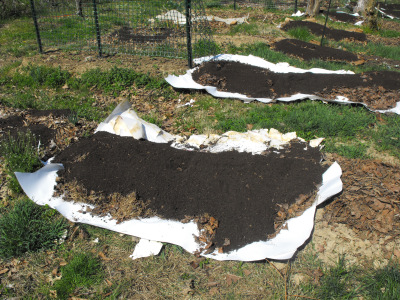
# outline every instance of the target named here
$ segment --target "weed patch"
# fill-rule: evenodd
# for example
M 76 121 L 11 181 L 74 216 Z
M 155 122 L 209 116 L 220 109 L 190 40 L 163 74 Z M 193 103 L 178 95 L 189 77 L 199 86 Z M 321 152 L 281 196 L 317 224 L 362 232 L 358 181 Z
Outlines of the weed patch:
M 64 219 L 58 217 L 58 213 L 54 210 L 36 205 L 34 202 L 25 198 L 17 202 L 13 209 L 3 214 L 0 219 L 0 256 L 4 258 L 15 256 L 19 256 L 27 252 L 34 252 L 43 249 L 53 248 L 57 243 L 64 233 L 66 226 Z

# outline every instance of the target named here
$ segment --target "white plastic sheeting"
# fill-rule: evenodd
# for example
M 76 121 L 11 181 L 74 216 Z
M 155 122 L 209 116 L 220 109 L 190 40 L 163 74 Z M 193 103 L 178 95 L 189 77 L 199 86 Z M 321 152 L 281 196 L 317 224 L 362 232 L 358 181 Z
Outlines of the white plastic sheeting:
M 201 246 L 195 237 L 201 235 L 195 222 L 183 223 L 172 220 L 167 220 L 156 217 L 130 220 L 119 223 L 110 216 L 101 217 L 85 212 L 94 206 L 85 203 L 69 202 L 60 197 L 53 197 L 56 183 L 57 171 L 64 167 L 59 164 L 50 163 L 34 173 L 15 173 L 21 186 L 29 198 L 40 205 L 48 205 L 57 210 L 70 221 L 83 223 L 138 237 L 146 240 L 140 242 L 131 257 L 136 258 L 157 254 L 161 248 L 160 242 L 172 243 L 180 246 L 189 252 L 194 253 L 200 250 Z M 282 134 L 272 129 L 268 130 L 250 131 L 246 134 L 231 132 L 221 136 L 214 135 L 206 136 L 193 136 L 186 140 L 177 136 L 171 136 L 156 126 L 140 119 L 135 112 L 127 108 L 128 104 L 120 104 L 105 121 L 99 125 L 97 131 L 105 131 L 120 135 L 144 138 L 157 142 L 174 141 L 173 146 L 179 148 L 190 148 L 209 143 L 211 151 L 219 152 L 234 149 L 258 154 L 264 148 L 273 145 L 279 147 L 297 138 L 295 133 Z M 281 260 L 290 259 L 298 249 L 310 237 L 314 224 L 314 217 L 317 205 L 336 194 L 342 190 L 341 167 L 335 162 L 322 176 L 322 184 L 318 191 L 314 204 L 300 216 L 291 219 L 286 222 L 286 229 L 282 229 L 273 239 L 255 242 L 228 253 L 220 253 L 216 252 L 201 255 L 218 260 L 256 261 L 267 258 Z M 216 145 L 210 142 L 217 140 Z M 305 148 L 309 147 L 306 142 Z
M 165 79 L 169 84 L 175 88 L 184 89 L 204 90 L 213 96 L 219 98 L 232 98 L 241 100 L 248 103 L 256 100 L 263 103 L 270 103 L 275 101 L 286 102 L 290 102 L 307 99 L 346 104 L 359 104 L 363 105 L 368 109 L 372 111 L 365 103 L 354 102 L 343 96 L 338 96 L 334 99 L 325 99 L 316 95 L 299 93 L 292 95 L 289 97 L 280 97 L 275 99 L 269 98 L 253 97 L 249 97 L 243 94 L 221 91 L 217 90 L 217 88 L 212 86 L 204 86 L 194 81 L 192 75 L 197 68 L 189 69 L 186 74 L 178 76 L 170 75 Z M 267 69 L 273 72 L 280 73 L 304 73 L 309 72 L 317 74 L 355 74 L 351 71 L 341 70 L 334 71 L 318 68 L 313 68 L 308 70 L 294 67 L 289 65 L 288 63 L 279 63 L 275 64 L 258 57 L 250 55 L 248 56 L 225 54 L 221 54 L 213 57 L 209 56 L 193 60 L 197 65 L 210 60 L 219 61 L 232 61 L 242 63 Z M 375 110 L 378 112 L 385 113 L 392 112 L 400 115 L 400 100 L 394 108 L 386 110 Z

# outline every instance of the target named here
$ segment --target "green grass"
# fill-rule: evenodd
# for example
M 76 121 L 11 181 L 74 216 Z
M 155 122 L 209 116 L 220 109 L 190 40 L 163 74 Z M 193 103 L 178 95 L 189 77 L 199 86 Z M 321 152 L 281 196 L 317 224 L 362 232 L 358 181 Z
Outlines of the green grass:
M 65 220 L 59 217 L 58 213 L 54 210 L 44 207 L 38 206 L 30 200 L 25 198 L 25 199 L 18 201 L 12 209 L 2 215 L 0 219 L 0 257 L 7 258 L 14 256 L 20 256 L 27 252 L 33 252 L 41 250 L 54 248 L 65 232 L 66 226 Z
M 300 284 L 302 288 L 303 293 L 311 297 L 319 299 L 385 299 L 389 300 L 394 299 L 399 299 L 400 295 L 400 264 L 393 259 L 386 265 L 382 267 L 368 267 L 360 265 L 350 265 L 346 260 L 344 255 L 340 255 L 336 264 L 329 266 L 322 266 L 322 277 L 317 281 Z
M 5 171 L 9 177 L 8 182 L 8 186 L 10 190 L 17 193 L 22 191 L 16 178 L 14 172 L 32 172 L 38 169 L 41 165 L 41 163 L 38 154 L 38 142 L 33 134 L 29 131 L 25 132 L 18 132 L 16 136 L 8 134 L 3 139 L 0 144 L 0 156 L 3 156 Z
M 22 73 L 15 73 L 10 83 L 22 88 L 25 87 L 31 87 L 35 88 L 40 87 L 44 87 L 57 88 L 63 86 L 71 76 L 68 71 L 62 70 L 61 71 L 61 67 L 57 67 L 35 66 L 31 65 L 24 68 L 23 69 Z
M 368 299 L 385 299 L 389 300 L 394 299 L 400 299 L 400 268 L 399 263 L 394 261 L 390 261 L 389 264 L 382 268 L 376 268 L 371 270 L 367 275 L 362 278 L 363 288 L 363 294 L 365 294 Z
M 54 287 L 57 292 L 57 299 L 67 299 L 72 292 L 77 288 L 83 288 L 90 289 L 94 285 L 98 284 L 102 279 L 104 277 L 104 273 L 100 262 L 98 258 L 94 257 L 94 255 L 89 253 L 78 253 L 74 255 L 71 261 L 69 261 L 67 265 L 61 268 L 62 275 L 61 279 L 55 282 Z
M 367 127 L 375 121 L 375 116 L 367 111 L 351 106 L 328 105 L 315 101 L 304 101 L 304 102 L 288 104 L 278 104 L 271 106 L 256 107 L 249 109 L 246 113 L 239 117 L 225 114 L 226 113 L 215 113 L 218 123 L 215 127 L 223 132 L 233 130 L 242 132 L 247 130 L 246 124 L 253 124 L 253 129 L 264 128 L 274 128 L 282 132 L 296 131 L 299 136 L 306 139 L 311 139 L 315 137 L 352 137 Z
M 377 150 L 389 151 L 393 155 L 400 158 L 400 117 L 397 115 L 382 116 L 384 121 L 385 122 L 378 124 L 377 129 L 373 134 L 373 138 L 376 144 Z
M 341 41 L 338 42 L 330 41 L 329 44 L 335 47 L 341 46 L 348 51 L 356 53 L 364 53 L 368 55 L 373 55 L 395 60 L 400 60 L 400 47 L 383 45 L 383 44 L 368 43 L 366 44 L 352 43 Z
M 260 33 L 259 29 L 257 24 L 253 23 L 245 23 L 237 25 L 231 27 L 229 33 L 231 35 L 241 34 L 254 35 L 259 35 Z
M 38 47 L 36 41 L 35 34 L 35 30 L 30 17 L 26 17 L 9 21 L 0 30 L 0 54 L 5 55 L 11 54 L 17 57 L 29 56 L 38 52 Z M 1 26 L 2 21 L 0 21 Z
M 331 153 L 336 153 L 342 156 L 352 159 L 358 158 L 365 159 L 369 158 L 367 152 L 370 145 L 365 142 L 361 142 L 357 140 L 353 140 L 347 141 L 344 139 L 343 143 L 340 139 L 333 139 L 328 140 L 325 144 L 323 151 Z
M 90 70 L 82 74 L 79 79 L 75 78 L 69 82 L 72 88 L 79 89 L 83 87 L 90 88 L 94 88 L 112 93 L 115 95 L 119 92 L 128 88 L 134 85 L 138 88 L 144 88 L 154 90 L 161 90 L 169 88 L 169 86 L 165 80 L 152 77 L 150 75 L 139 73 L 132 69 L 114 67 L 107 71 L 103 71 L 99 68 Z
M 310 40 L 316 39 L 314 35 L 311 34 L 309 30 L 305 27 L 297 27 L 289 30 L 287 32 L 291 37 L 307 42 L 312 41 Z

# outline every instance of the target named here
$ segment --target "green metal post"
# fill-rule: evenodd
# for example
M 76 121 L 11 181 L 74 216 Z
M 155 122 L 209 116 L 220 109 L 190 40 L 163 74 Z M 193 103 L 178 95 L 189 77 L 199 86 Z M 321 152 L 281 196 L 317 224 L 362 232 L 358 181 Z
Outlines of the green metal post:
M 34 4 L 34 0 L 30 0 L 32 14 L 35 28 L 37 40 L 38 45 L 40 54 L 41 53 L 43 53 L 42 45 L 41 40 L 39 27 L 38 25 L 36 12 Z
M 191 32 L 191 0 L 185 0 L 186 8 L 186 23 L 187 43 L 187 48 L 188 64 L 189 68 L 193 68 L 193 56 L 192 58 L 193 53 L 192 49 Z
M 96 0 L 93 0 L 93 5 L 94 19 L 96 30 L 96 34 L 98 47 L 98 51 L 100 58 L 102 55 L 102 50 L 101 39 L 100 28 L 99 24 L 98 17 L 97 9 Z
M 322 35 L 321 39 L 320 46 L 323 46 L 323 41 L 325 34 L 327 22 L 330 8 L 331 6 L 331 0 L 329 0 L 329 3 L 327 13 L 325 22 Z

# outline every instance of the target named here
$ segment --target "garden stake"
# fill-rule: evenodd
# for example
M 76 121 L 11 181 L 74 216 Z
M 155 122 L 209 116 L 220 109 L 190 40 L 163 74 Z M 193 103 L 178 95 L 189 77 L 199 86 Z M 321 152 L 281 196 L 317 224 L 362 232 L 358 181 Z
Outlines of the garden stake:
M 98 16 L 97 9 L 96 0 L 93 0 L 93 6 L 94 18 L 96 30 L 96 35 L 97 39 L 98 49 L 99 57 L 103 56 L 102 55 L 102 48 L 101 41 L 100 28 L 98 20 Z
M 37 41 L 40 53 L 43 53 L 41 40 L 40 33 L 37 20 L 36 12 L 34 4 L 34 0 L 30 0 L 31 7 L 33 20 L 34 22 L 35 29 L 36 33 Z
M 191 33 L 191 0 L 185 0 L 186 12 L 186 23 L 187 43 L 187 50 L 188 62 L 188 66 L 190 69 L 193 68 L 192 53 Z
M 329 0 L 328 8 L 326 16 L 326 18 L 324 26 L 322 35 L 320 45 L 321 46 L 323 45 L 323 41 L 326 29 L 327 22 L 330 8 L 331 4 L 331 0 Z

